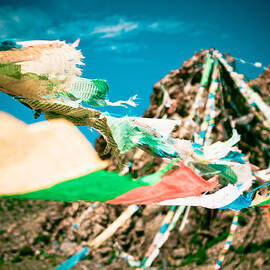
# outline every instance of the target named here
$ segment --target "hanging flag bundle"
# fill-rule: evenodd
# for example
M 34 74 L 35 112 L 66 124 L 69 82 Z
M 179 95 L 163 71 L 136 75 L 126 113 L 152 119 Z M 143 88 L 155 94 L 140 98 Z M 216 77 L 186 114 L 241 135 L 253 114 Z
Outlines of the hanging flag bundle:
M 129 174 L 122 176 L 115 172 L 108 172 L 104 170 L 104 163 L 97 159 L 96 153 L 92 154 L 96 165 L 92 168 L 80 166 L 73 171 L 72 166 L 62 174 L 50 175 L 48 170 L 48 181 L 44 181 L 42 185 L 37 183 L 31 187 L 31 183 L 35 177 L 35 171 L 28 171 L 30 184 L 25 189 L 9 190 L 1 189 L 1 195 L 35 199 L 71 201 L 81 200 L 105 202 L 119 204 L 199 205 L 211 208 L 225 208 L 240 209 L 252 205 L 252 195 L 244 197 L 243 192 L 250 188 L 255 178 L 246 162 L 242 162 L 241 155 L 234 146 L 239 142 L 240 138 L 236 130 L 232 130 L 232 138 L 226 141 L 210 144 L 212 131 L 215 124 L 216 112 L 216 98 L 221 86 L 221 68 L 227 70 L 256 115 L 264 117 L 256 111 L 261 110 L 265 116 L 264 123 L 268 121 L 269 107 L 232 72 L 231 68 L 217 51 L 211 52 L 207 55 L 203 69 L 199 89 L 189 115 L 186 121 L 176 121 L 164 119 L 153 119 L 130 117 L 113 117 L 108 114 L 83 105 L 96 106 L 114 105 L 124 106 L 128 105 L 135 106 L 134 97 L 125 102 L 120 100 L 114 103 L 107 100 L 108 84 L 103 80 L 80 78 L 80 70 L 76 65 L 81 65 L 82 55 L 76 48 L 78 42 L 70 44 L 60 41 L 31 41 L 1 45 L 0 58 L 0 80 L 1 90 L 36 111 L 36 115 L 44 112 L 46 119 L 64 118 L 76 125 L 86 125 L 94 128 L 103 135 L 107 143 L 104 154 L 112 149 L 116 157 L 134 148 L 141 148 L 161 157 L 169 164 L 159 171 L 135 180 Z M 193 126 L 193 142 L 172 137 L 171 133 L 178 125 L 183 122 L 183 132 Z M 28 169 L 33 160 L 34 153 L 31 158 L 21 161 L 19 168 L 27 178 L 27 173 L 23 172 L 24 166 Z M 14 177 L 9 171 L 12 163 L 3 163 L 6 174 L 5 184 Z M 166 96 L 167 92 L 163 89 L 166 109 L 170 108 L 172 104 Z M 24 149 L 35 149 L 35 145 L 24 145 Z M 36 134 L 25 133 L 26 141 Z M 7 138 L 3 143 L 3 149 L 7 149 L 6 145 L 10 142 Z M 40 155 L 47 156 L 51 154 L 40 150 Z M 15 132 L 11 129 L 12 138 L 17 141 Z M 7 121 L 8 117 L 2 117 L 3 123 Z M 32 150 L 37 155 L 38 150 Z M 17 178 L 23 183 L 23 178 Z M 208 95 L 204 93 L 209 89 Z M 33 129 L 24 127 L 25 130 Z M 58 171 L 64 170 L 59 167 Z
M 5 131 L 1 133 L 1 173 L 1 195 L 26 198 L 50 200 L 73 201 L 81 200 L 133 204 L 136 200 L 144 204 L 150 204 L 180 195 L 187 196 L 191 194 L 198 194 L 212 188 L 216 185 L 216 181 L 209 183 L 199 177 L 189 168 L 182 164 L 172 172 L 172 176 L 164 176 L 165 173 L 171 169 L 175 162 L 171 163 L 159 172 L 144 177 L 135 181 L 130 175 L 121 176 L 117 173 L 101 170 L 106 166 L 106 162 L 101 161 L 82 134 L 66 121 L 60 120 L 39 123 L 28 126 L 8 115 L 2 113 L 0 119 L 1 125 Z M 186 191 L 183 187 L 189 184 L 180 181 L 174 182 L 175 174 L 186 176 L 189 180 L 193 180 L 193 184 L 189 185 L 190 191 Z M 122 198 L 123 194 L 128 194 L 129 202 Z M 151 199 L 145 200 L 148 193 L 152 195 Z M 140 190 L 146 187 L 145 192 Z M 67 134 L 64 139 L 63 134 Z M 73 143 L 69 144 L 70 139 Z
M 218 51 L 214 51 L 213 54 L 220 62 L 223 66 L 229 73 L 235 84 L 249 105 L 252 111 L 263 123 L 267 128 L 270 128 L 270 108 L 255 91 L 248 86 L 244 81 L 239 78 L 239 76 L 227 62 L 223 59 L 222 55 Z M 258 108 L 263 115 L 263 116 L 255 109 Z
M 1 90 L 15 98 L 25 105 L 35 110 L 37 116 L 44 111 L 46 119 L 65 118 L 77 125 L 88 125 L 94 128 L 103 135 L 106 139 L 108 146 L 105 153 L 112 149 L 117 156 L 120 153 L 124 153 L 137 145 L 149 147 L 156 153 L 162 156 L 170 156 L 175 157 L 176 153 L 168 143 L 154 133 L 151 127 L 142 127 L 133 124 L 134 120 L 126 118 L 120 119 L 107 118 L 105 115 L 94 109 L 85 107 L 79 104 L 82 102 L 92 106 L 102 106 L 106 105 L 117 106 L 136 106 L 135 100 L 136 96 L 132 97 L 127 101 L 118 101 L 113 103 L 107 100 L 107 95 L 109 88 L 105 80 L 92 79 L 94 80 L 78 77 L 81 73 L 77 66 L 82 64 L 82 55 L 76 48 L 77 44 L 68 44 L 58 41 L 30 41 L 18 43 L 20 46 L 19 50 L 15 45 L 11 48 L 6 46 L 0 53 L 0 80 Z M 117 134 L 119 131 L 124 133 L 129 131 L 130 140 L 122 136 L 122 140 Z M 122 129 L 115 128 L 118 123 Z M 141 136 L 137 135 L 141 132 Z
M 6 114 L 2 113 L 0 117 L 0 125 L 5 128 L 1 135 L 1 146 L 0 155 L 2 160 L 1 165 L 0 195 L 6 197 L 47 200 L 74 201 L 82 200 L 89 201 L 98 201 L 116 204 L 149 204 L 172 205 L 198 205 L 210 208 L 235 208 L 229 205 L 242 196 L 242 192 L 249 187 L 249 182 L 245 183 L 239 188 L 231 184 L 209 195 L 200 195 L 215 188 L 218 184 L 218 170 L 228 169 L 228 178 L 233 175 L 233 180 L 228 180 L 234 184 L 238 183 L 237 177 L 226 166 L 221 168 L 208 166 L 216 170 L 209 180 L 205 180 L 194 172 L 191 168 L 185 165 L 183 161 L 174 160 L 158 172 L 134 180 L 130 174 L 121 175 L 116 172 L 110 172 L 103 170 L 106 166 L 106 162 L 100 160 L 91 146 L 80 132 L 68 122 L 64 120 L 55 120 L 47 122 L 41 122 L 28 126 Z M 248 204 L 244 204 L 247 208 L 251 203 L 251 199 Z M 72 145 L 68 142 L 72 140 Z
M 77 41 L 72 44 L 68 44 L 63 41 L 28 41 L 26 42 L 18 42 L 19 47 L 13 46 L 13 48 L 3 48 L 0 52 L 0 79 L 2 91 L 8 94 L 25 98 L 34 99 L 61 101 L 68 104 L 72 104 L 76 107 L 76 102 L 72 102 L 76 99 L 78 103 L 82 101 L 90 105 L 95 106 L 113 105 L 114 106 L 125 106 L 127 105 L 136 106 L 135 102 L 136 96 L 132 97 L 127 101 L 118 101 L 114 104 L 107 99 L 109 88 L 105 80 L 89 79 L 78 77 L 82 74 L 78 65 L 83 65 L 82 61 L 83 57 L 80 51 L 75 48 L 79 45 Z

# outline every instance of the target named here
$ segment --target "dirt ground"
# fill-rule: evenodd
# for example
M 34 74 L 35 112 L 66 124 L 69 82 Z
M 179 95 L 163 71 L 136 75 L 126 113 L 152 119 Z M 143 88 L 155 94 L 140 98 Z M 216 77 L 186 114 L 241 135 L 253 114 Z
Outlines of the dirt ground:
M 124 206 L 116 206 L 99 203 L 95 205 L 83 202 L 71 203 L 13 200 L 8 199 L 1 201 L 0 269 L 52 269 L 83 248 L 88 241 L 92 240 L 120 215 L 125 208 Z M 187 223 L 183 231 L 179 232 L 180 221 L 172 232 L 168 240 L 161 249 L 159 257 L 153 262 L 153 269 L 213 269 L 219 254 L 224 245 L 233 216 L 233 210 L 210 210 L 199 207 L 192 207 Z M 90 251 L 89 255 L 73 269 L 130 269 L 124 259 L 117 257 L 114 245 L 117 241 L 122 249 L 139 260 L 143 258 L 169 208 L 158 206 L 147 206 L 142 208 L 136 213 L 117 231 L 115 235 L 103 244 L 99 249 Z M 226 255 L 223 269 L 270 269 L 270 233 L 268 229 L 265 211 L 259 208 L 241 210 L 239 221 L 239 226 L 236 232 L 230 251 Z M 74 225 L 90 206 L 93 211 L 88 211 L 76 230 Z

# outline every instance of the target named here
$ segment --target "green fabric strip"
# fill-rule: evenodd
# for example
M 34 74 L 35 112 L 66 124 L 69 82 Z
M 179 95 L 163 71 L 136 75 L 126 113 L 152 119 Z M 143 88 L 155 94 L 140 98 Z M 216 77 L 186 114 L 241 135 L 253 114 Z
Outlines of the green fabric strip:
M 219 185 L 220 184 L 222 184 L 224 186 L 228 185 L 229 183 L 234 184 L 236 184 L 237 180 L 237 176 L 234 172 L 228 165 L 220 164 L 210 164 L 206 165 L 201 163 L 194 162 L 190 162 L 190 165 L 192 165 L 197 169 L 201 171 L 202 175 L 204 175 L 213 176 L 218 174 Z
M 125 117 L 123 118 L 118 118 L 107 116 L 107 122 L 111 130 L 113 138 L 117 144 L 121 154 L 123 154 L 131 149 L 136 146 L 136 143 L 133 138 L 136 137 L 137 141 L 140 139 L 142 134 L 139 127 L 133 125 L 134 120 L 131 120 Z
M 45 200 L 68 201 L 76 201 L 80 200 L 89 201 L 98 201 L 102 202 L 113 199 L 137 187 L 154 185 L 159 181 L 163 174 L 171 168 L 175 162 L 175 161 L 169 164 L 168 166 L 156 173 L 145 176 L 137 180 L 133 180 L 131 175 L 122 176 L 115 172 L 110 172 L 102 170 L 91 173 L 87 175 L 63 182 L 62 182 L 51 187 L 33 192 L 22 194 L 3 196 L 1 197 Z
M 173 145 L 165 141 L 155 133 L 152 129 L 136 124 L 135 120 L 127 117 L 121 118 L 117 118 L 108 116 L 107 121 L 112 133 L 112 135 L 119 148 L 121 155 L 133 148 L 140 145 L 143 146 L 149 146 L 151 150 L 161 156 L 171 156 L 176 157 L 177 153 Z
M 204 66 L 203 72 L 200 84 L 205 86 L 208 85 L 210 76 L 213 68 L 213 65 L 214 61 L 212 57 L 208 56 L 206 59 Z
M 78 78 L 76 82 L 68 89 L 68 94 L 73 97 L 77 99 L 81 100 L 93 106 L 105 106 L 106 104 L 105 99 L 106 101 L 108 90 L 109 92 L 109 88 L 105 80 L 93 79 Z
M 12 64 L 0 64 L 0 74 L 1 74 L 13 77 L 17 79 L 21 79 L 22 76 L 21 71 L 21 67 L 20 65 Z
M 22 73 L 20 64 L 0 64 L 0 76 L 3 75 L 11 77 L 19 81 L 24 82 L 29 81 L 27 80 L 32 80 L 41 82 L 42 81 L 44 82 L 43 86 L 47 88 L 47 94 L 50 94 L 53 98 L 56 92 L 56 88 L 61 84 L 59 80 L 55 79 L 56 80 L 52 80 L 46 75 L 40 75 L 33 73 L 29 72 L 25 73 Z M 40 89 L 35 89 L 36 91 L 36 97 L 38 94 Z M 13 89 L 14 91 L 17 89 Z M 1 79 L 4 80 L 4 78 Z

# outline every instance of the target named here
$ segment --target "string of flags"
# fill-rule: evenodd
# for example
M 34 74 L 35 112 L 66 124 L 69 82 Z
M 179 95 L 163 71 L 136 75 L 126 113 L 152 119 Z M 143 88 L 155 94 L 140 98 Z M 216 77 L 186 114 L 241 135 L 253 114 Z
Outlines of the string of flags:
M 214 270 L 216 270 L 220 269 L 224 260 L 225 256 L 225 255 L 228 251 L 230 247 L 234 237 L 234 235 L 238 225 L 238 220 L 240 211 L 237 211 L 235 214 L 231 225 L 229 234 L 226 240 L 225 246 L 224 247 L 221 252 L 217 262 L 215 266 Z
M 231 138 L 224 141 L 213 142 L 212 134 L 219 108 L 217 97 L 222 96 L 223 78 L 225 71 L 243 97 L 251 113 L 258 119 L 265 131 L 270 132 L 270 108 L 255 91 L 246 84 L 227 62 L 221 53 L 216 50 L 208 51 L 201 72 L 200 85 L 188 117 L 180 120 L 169 120 L 164 114 L 163 119 L 159 119 L 161 111 L 158 111 L 155 119 L 135 117 L 117 117 L 99 111 L 96 107 L 105 106 L 136 106 L 136 95 L 126 100 L 112 102 L 108 99 L 109 87 L 105 80 L 82 78 L 78 65 L 82 65 L 83 56 L 77 48 L 78 42 L 71 44 L 61 41 L 28 41 L 24 42 L 4 41 L 0 43 L 0 90 L 35 111 L 35 118 L 43 113 L 48 121 L 27 125 L 7 114 L 0 112 L 0 168 L 1 172 L 0 187 L 0 196 L 4 198 L 14 198 L 69 201 L 97 201 L 114 204 L 148 205 L 152 204 L 172 206 L 162 228 L 155 239 L 141 266 L 150 266 L 179 218 L 185 206 L 201 206 L 214 209 L 232 209 L 237 211 L 249 207 L 270 207 L 270 192 L 266 187 L 270 184 L 270 170 L 255 169 L 236 146 L 242 139 L 235 129 L 231 129 Z M 90 144 L 75 126 L 85 125 L 95 129 L 105 138 L 107 145 L 103 154 L 111 151 L 116 158 L 135 148 L 140 148 L 164 160 L 157 172 L 134 179 L 130 173 L 107 172 L 108 163 L 100 159 Z M 176 107 L 163 87 L 163 107 L 172 113 Z M 89 251 L 84 250 L 71 260 L 73 265 Z M 192 133 L 191 140 L 182 139 L 191 129 Z M 219 268 L 226 252 L 222 251 L 223 256 L 218 262 Z M 180 129 L 178 137 L 173 134 L 176 128 Z M 237 106 L 230 100 L 231 105 L 237 112 Z M 231 127 L 236 126 L 230 118 Z M 174 216 L 175 206 L 179 206 Z M 61 269 L 70 269 L 64 265 Z M 260 141 L 263 146 L 267 143 Z M 259 178 L 260 184 L 255 180 Z M 134 213 L 135 207 L 130 213 Z
M 268 122 L 270 108 L 260 99 L 256 93 L 240 80 L 223 58 L 219 52 L 215 51 L 207 56 L 203 69 L 200 87 L 193 106 L 190 117 L 191 121 L 196 118 L 198 111 L 202 109 L 202 95 L 208 86 L 209 92 L 204 119 L 198 139 L 195 143 L 171 137 L 172 130 L 178 125 L 177 121 L 164 119 L 150 119 L 126 117 L 118 118 L 100 112 L 94 109 L 82 106 L 78 101 L 83 101 L 89 104 L 98 106 L 103 105 L 96 100 L 105 100 L 108 88 L 104 81 L 91 80 L 83 83 L 78 76 L 81 72 L 76 66 L 81 63 L 82 54 L 73 45 L 58 41 L 50 42 L 20 42 L 20 48 L 15 47 L 7 50 L 0 51 L 1 68 L 0 73 L 1 90 L 34 109 L 43 111 L 48 119 L 63 117 L 71 121 L 76 125 L 88 125 L 96 129 L 107 138 L 108 148 L 112 148 L 117 155 L 125 153 L 135 147 L 139 147 L 149 151 L 154 155 L 158 155 L 165 159 L 168 165 L 156 173 L 148 175 L 134 181 L 130 175 L 119 176 L 116 172 L 108 172 L 101 169 L 106 167 L 105 163 L 98 159 L 96 153 L 91 153 L 95 158 L 95 163 L 101 170 L 88 168 L 69 175 L 66 170 L 64 176 L 47 174 L 42 187 L 37 186 L 37 181 L 32 180 L 35 185 L 22 189 L 16 184 L 17 191 L 1 188 L 1 195 L 17 197 L 71 201 L 76 200 L 101 201 L 110 203 L 135 204 L 188 205 L 200 205 L 211 208 L 223 208 L 229 205 L 234 209 L 243 208 L 252 205 L 252 199 L 244 196 L 243 192 L 250 188 L 255 179 L 247 163 L 243 164 L 235 161 L 235 156 L 240 155 L 239 150 L 235 150 L 234 146 L 241 138 L 234 129 L 231 140 L 209 144 L 209 140 L 215 117 L 215 95 L 219 87 L 219 72 L 217 67 L 221 64 L 228 71 L 247 100 L 252 100 L 265 116 L 264 122 Z M 16 123 L 19 127 L 19 122 L 2 114 L 2 125 L 14 127 L 3 134 L 8 145 L 8 139 L 29 143 L 23 147 L 28 151 L 35 147 L 32 158 L 24 161 L 19 169 L 23 169 L 45 152 L 36 150 L 42 143 L 30 144 L 36 133 L 25 132 L 25 140 L 14 135 Z M 10 171 L 13 160 L 9 159 L 10 163 L 1 164 L 4 173 L 2 179 L 3 184 L 14 180 L 15 176 Z M 57 55 L 57 60 L 51 71 L 48 62 Z M 21 173 L 23 184 L 26 177 L 30 182 L 29 174 Z M 79 170 L 78 166 L 71 166 L 70 171 Z M 7 76 L 13 83 L 5 84 Z M 32 169 L 32 178 L 35 179 L 36 175 Z M 36 140 L 40 140 L 40 134 L 36 134 Z M 60 149 L 60 145 L 56 145 L 55 152 Z M 69 104 L 76 102 L 76 107 Z M 58 166 L 58 171 L 65 171 Z M 80 159 L 81 164 L 87 160 Z M 226 160 L 231 155 L 231 161 Z M 54 174 L 54 167 L 50 174 Z M 28 130 L 33 130 L 31 125 Z M 68 149 L 66 145 L 62 147 Z
M 269 70 L 269 68 L 265 66 L 260 62 L 251 62 L 247 60 L 241 59 L 243 58 L 235 58 L 235 60 L 236 60 L 243 64 L 247 64 L 254 67 L 259 68 L 261 68 L 265 70 Z
M 210 208 L 230 208 L 235 209 L 250 206 L 252 202 L 250 194 L 246 198 L 243 193 L 252 183 L 253 177 L 250 173 L 250 179 L 245 179 L 244 183 L 238 180 L 235 168 L 224 164 L 203 165 L 202 171 L 210 169 L 209 175 L 214 175 L 211 179 L 206 181 L 182 161 L 175 159 L 158 172 L 148 175 L 134 181 L 130 174 L 120 175 L 116 172 L 109 172 L 101 169 L 106 167 L 107 163 L 100 160 L 91 146 L 75 127 L 63 120 L 53 120 L 56 122 L 39 122 L 28 127 L 10 116 L 2 113 L 0 117 L 0 123 L 5 129 L 5 134 L 1 133 L 1 155 L 4 161 L 0 164 L 2 173 L 1 182 L 1 196 L 6 197 L 52 200 L 71 201 L 83 200 L 90 201 L 98 201 L 117 204 L 146 204 L 175 205 L 199 205 Z M 224 185 L 225 182 L 229 184 L 210 195 L 202 194 L 213 189 L 218 185 Z M 63 130 L 74 143 L 70 146 L 69 142 L 62 139 Z M 260 205 L 266 204 L 269 200 L 267 195 L 260 197 Z M 83 175 L 73 178 L 74 173 L 73 166 L 79 163 L 75 172 Z M 16 126 L 22 124 L 22 128 L 19 134 Z M 12 170 L 16 161 L 21 161 L 16 165 L 16 170 Z M 80 164 L 80 160 L 85 155 L 85 162 Z M 89 170 L 94 172 L 83 174 Z M 9 147 L 13 142 L 14 148 Z M 201 163 L 189 162 L 196 165 Z M 24 153 L 18 149 L 25 149 Z M 196 152 L 191 155 L 196 157 Z M 74 155 L 77 151 L 80 155 Z M 32 168 L 30 174 L 28 168 Z M 242 187 L 236 187 L 236 183 Z M 231 149 L 229 145 L 227 152 Z M 25 134 L 22 129 L 26 129 Z M 38 142 L 42 138 L 41 144 Z M 248 175 L 244 173 L 245 178 Z M 241 198 L 240 202 L 236 200 Z M 266 200 L 261 202 L 262 198 Z M 231 205 L 234 201 L 235 205 Z

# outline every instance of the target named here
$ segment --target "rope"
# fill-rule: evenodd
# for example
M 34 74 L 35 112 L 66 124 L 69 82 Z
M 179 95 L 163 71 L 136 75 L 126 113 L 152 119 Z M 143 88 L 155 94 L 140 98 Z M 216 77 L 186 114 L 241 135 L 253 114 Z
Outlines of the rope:
M 152 243 L 147 252 L 145 257 L 142 262 L 141 267 L 150 267 L 153 262 L 160 252 L 160 249 L 167 240 L 169 237 L 170 233 L 174 228 L 175 227 L 177 222 L 184 211 L 186 207 L 184 206 L 179 206 L 176 211 L 175 210 L 175 206 L 172 206 L 167 214 L 164 219 L 161 227 L 159 231 L 156 235 Z M 174 210 L 175 212 L 173 217 Z
M 180 225 L 179 229 L 180 233 L 184 228 L 187 222 L 187 220 L 191 207 L 192 206 L 188 206 L 186 210 L 182 221 Z
M 126 260 L 129 266 L 133 267 L 137 267 L 139 268 L 141 264 L 141 262 L 137 260 L 131 255 L 127 253 L 121 249 L 118 243 L 115 243 L 114 248 L 115 248 L 116 254 L 117 256 Z
M 217 262 L 215 266 L 214 270 L 216 270 L 220 269 L 223 262 L 226 254 L 228 251 L 234 237 L 234 235 L 238 225 L 238 220 L 240 211 L 236 211 L 231 225 L 229 234 L 226 240 L 226 243 L 220 254 Z
M 54 269 L 57 270 L 66 270 L 70 269 L 74 266 L 81 260 L 85 258 L 88 252 L 88 248 L 86 247 L 79 251 L 78 253 L 71 257 L 59 266 Z
M 184 125 L 181 130 L 181 136 L 183 137 L 186 133 L 188 134 L 190 129 L 194 130 L 194 125 L 193 119 L 195 119 L 199 123 L 198 112 L 203 110 L 203 102 L 202 104 L 203 99 L 203 95 L 208 85 L 210 76 L 211 74 L 214 61 L 212 57 L 208 55 L 202 69 L 202 75 L 199 88 L 197 93 L 195 97 L 195 100 L 191 108 L 189 115 L 184 124 Z
M 217 58 L 227 71 L 230 75 L 236 86 L 239 90 L 249 105 L 251 110 L 264 125 L 265 126 L 269 129 L 270 127 L 270 108 L 253 89 L 250 88 L 243 80 L 239 78 L 239 74 L 233 71 L 233 69 L 225 60 L 222 56 L 222 54 L 217 51 L 214 51 L 213 55 Z M 258 107 L 262 113 L 263 113 L 264 117 L 257 112 L 256 107 Z M 264 118 L 265 116 L 266 120 Z
M 259 68 L 261 68 L 267 71 L 269 71 L 270 69 L 262 64 L 261 62 L 255 62 L 255 63 L 245 60 L 244 60 L 240 58 L 235 58 L 235 60 L 241 62 L 243 64 L 247 64 L 254 67 Z
M 139 209 L 139 206 L 135 205 L 130 205 L 112 224 L 92 241 L 89 244 L 89 246 L 93 248 L 97 248 L 104 242 L 114 234 L 118 229 L 121 226 Z
M 214 121 L 216 114 L 216 109 L 215 104 L 216 94 L 219 88 L 219 75 L 218 64 L 216 60 L 214 64 L 214 69 L 212 75 L 211 86 L 210 84 L 208 99 L 206 105 L 204 119 L 202 124 L 201 125 L 200 137 L 198 143 L 201 144 L 209 144 L 210 134 L 211 136 L 212 129 L 214 126 Z

